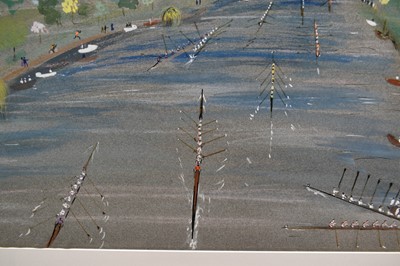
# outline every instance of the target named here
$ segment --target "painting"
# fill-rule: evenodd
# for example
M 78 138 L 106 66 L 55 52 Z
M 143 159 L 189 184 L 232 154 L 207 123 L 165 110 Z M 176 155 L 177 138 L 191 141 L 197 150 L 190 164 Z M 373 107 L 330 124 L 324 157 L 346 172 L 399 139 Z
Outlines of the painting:
M 400 248 L 400 182 L 398 178 L 400 154 L 400 132 L 398 103 L 400 99 L 400 59 L 398 50 L 400 41 L 399 2 L 386 0 L 336 1 L 326 0 L 135 0 L 129 1 L 53 0 L 21 1 L 0 1 L 0 234 L 0 248 L 120 250 L 307 252 L 397 252 Z

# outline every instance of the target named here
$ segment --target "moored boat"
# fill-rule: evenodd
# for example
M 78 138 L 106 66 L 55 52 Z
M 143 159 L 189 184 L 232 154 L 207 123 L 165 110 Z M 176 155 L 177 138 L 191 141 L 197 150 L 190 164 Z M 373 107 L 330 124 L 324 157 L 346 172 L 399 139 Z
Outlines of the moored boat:
M 397 78 L 386 78 L 386 81 L 390 84 L 396 86 L 400 86 L 400 77 L 398 76 L 395 77 Z
M 400 142 L 399 138 L 397 138 L 393 135 L 389 133 L 388 135 L 387 133 L 387 138 L 391 144 L 392 144 L 397 147 L 400 147 Z

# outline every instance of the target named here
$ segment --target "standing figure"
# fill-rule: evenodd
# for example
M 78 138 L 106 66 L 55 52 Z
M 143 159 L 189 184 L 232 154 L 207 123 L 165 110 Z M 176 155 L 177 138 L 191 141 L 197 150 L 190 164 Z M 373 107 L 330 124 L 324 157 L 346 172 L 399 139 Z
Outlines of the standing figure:
M 26 67 L 28 67 L 28 59 L 24 56 L 25 57 L 21 57 L 21 66 Z
M 111 25 L 111 31 L 114 31 L 114 26 L 112 22 Z
M 55 53 L 56 51 L 57 44 L 55 44 L 53 43 L 50 48 L 49 51 L 49 53 Z
M 81 30 L 76 30 L 75 33 L 74 39 L 78 38 L 81 39 L 79 35 L 81 32 Z

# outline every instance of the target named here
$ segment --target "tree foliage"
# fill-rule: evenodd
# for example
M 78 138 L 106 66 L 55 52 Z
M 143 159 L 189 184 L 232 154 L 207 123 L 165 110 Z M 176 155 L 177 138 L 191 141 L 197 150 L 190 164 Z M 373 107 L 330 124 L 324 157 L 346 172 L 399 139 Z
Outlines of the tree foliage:
M 12 15 L 14 15 L 16 11 L 13 7 L 18 4 L 21 4 L 25 1 L 23 0 L 0 0 L 0 2 L 1 2 L 7 5 L 9 13 Z
M 180 10 L 174 7 L 169 7 L 163 12 L 162 19 L 163 22 L 166 26 L 170 26 L 179 25 L 181 20 L 181 14 Z
M 4 117 L 4 114 L 6 106 L 6 100 L 8 93 L 8 91 L 6 83 L 1 79 L 0 80 L 0 115 L 1 113 Z
M 62 7 L 64 12 L 67 13 L 73 13 L 71 14 L 77 13 L 78 9 L 78 0 L 64 0 L 62 3 Z
M 38 10 L 40 14 L 44 15 L 45 23 L 47 24 L 51 24 L 60 23 L 61 15 L 61 14 L 58 10 L 54 9 L 58 2 L 57 0 L 39 0 Z
M 139 4 L 139 0 L 120 0 L 118 3 L 118 7 L 121 8 L 123 8 L 136 9 Z
M 79 5 L 78 14 L 81 16 L 85 16 L 85 17 L 89 15 L 90 7 L 91 6 L 87 3 L 82 3 Z

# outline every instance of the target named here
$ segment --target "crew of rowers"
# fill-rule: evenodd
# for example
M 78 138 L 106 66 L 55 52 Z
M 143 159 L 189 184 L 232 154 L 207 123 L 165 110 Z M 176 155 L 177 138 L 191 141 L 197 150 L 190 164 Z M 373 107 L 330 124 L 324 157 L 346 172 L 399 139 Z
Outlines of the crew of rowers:
M 397 193 L 396 197 L 393 197 L 387 207 L 388 208 L 387 213 L 388 215 L 393 216 L 400 218 L 400 198 Z M 350 204 L 351 203 L 355 201 L 356 201 L 353 197 L 353 196 L 348 197 L 343 191 L 340 197 L 343 201 L 349 199 Z M 333 191 L 332 195 L 336 197 L 339 192 L 338 188 L 334 188 Z M 358 204 L 363 206 L 367 204 L 364 204 L 361 198 L 357 201 Z M 384 210 L 382 206 L 380 206 L 378 210 L 380 212 L 384 212 Z M 373 208 L 373 204 L 371 203 L 370 202 L 369 207 L 369 208 Z
M 81 175 L 77 177 L 76 183 L 71 186 L 71 190 L 69 192 L 68 196 L 64 197 L 64 200 L 62 205 L 63 207 L 61 211 L 57 214 L 56 222 L 56 226 L 58 224 L 63 224 L 67 216 L 71 206 L 75 199 L 77 194 L 78 193 L 86 175 L 86 174 L 83 170 L 81 174 Z
M 273 2 L 272 1 L 269 3 L 269 7 L 268 5 L 267 9 L 262 16 L 259 22 L 258 23 L 258 24 L 260 27 L 264 24 L 262 23 L 265 23 L 265 19 L 264 21 L 265 17 L 269 14 L 268 13 L 272 6 Z
M 321 53 L 320 52 L 320 45 L 319 40 L 318 27 L 316 22 L 314 20 L 314 28 L 315 42 L 315 46 L 316 52 L 315 50 L 316 57 L 320 57 Z
M 328 225 L 329 228 L 360 228 L 369 229 L 373 228 L 378 229 L 382 229 L 397 228 L 397 225 L 394 220 L 390 226 L 385 219 L 381 224 L 380 224 L 378 220 L 377 220 L 371 224 L 370 224 L 369 220 L 367 220 L 360 225 L 360 224 L 357 220 L 350 222 L 346 220 L 339 224 L 336 223 L 335 219 L 333 219 Z
M 28 75 L 28 78 L 21 78 L 20 81 L 21 85 L 22 84 L 32 81 L 32 77 L 31 79 L 30 75 Z
M 201 38 L 199 42 L 195 46 L 194 44 L 193 51 L 194 53 L 198 53 L 205 45 L 209 40 L 214 33 L 218 30 L 218 27 L 215 27 L 203 36 Z
M 373 8 L 375 7 L 375 3 L 373 1 L 367 0 L 362 0 L 360 1 L 368 5 Z

